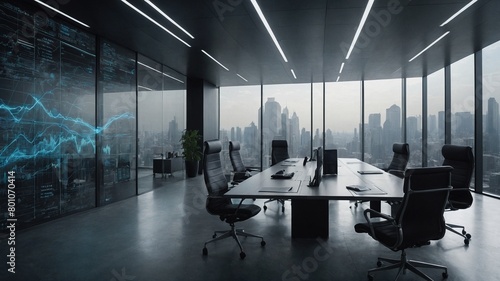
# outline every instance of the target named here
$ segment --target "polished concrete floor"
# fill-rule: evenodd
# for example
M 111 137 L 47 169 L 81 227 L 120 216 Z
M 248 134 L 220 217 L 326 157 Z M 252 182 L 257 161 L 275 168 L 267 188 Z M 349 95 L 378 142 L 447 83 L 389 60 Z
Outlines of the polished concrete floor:
M 267 211 L 262 211 L 254 218 L 238 224 L 248 232 L 264 235 L 267 245 L 261 248 L 260 239 L 248 238 L 241 240 L 247 256 L 243 261 L 239 257 L 239 250 L 234 240 L 228 239 L 208 245 L 208 256 L 202 256 L 202 249 L 205 241 L 211 238 L 213 230 L 227 229 L 226 224 L 205 211 L 205 189 L 202 175 L 185 180 L 182 171 L 172 177 L 165 179 L 148 176 L 139 179 L 139 184 L 154 190 L 136 197 L 33 227 L 16 233 L 16 274 L 8 273 L 6 263 L 7 243 L 5 239 L 0 240 L 2 268 L 0 280 L 59 280 L 63 281 L 86 280 L 120 281 L 145 280 L 367 280 L 366 271 L 375 266 L 377 256 L 399 257 L 399 253 L 392 252 L 365 234 L 355 234 L 353 227 L 356 222 L 363 220 L 362 213 L 368 203 L 351 210 L 349 201 L 330 202 L 330 236 L 328 240 L 314 239 L 290 239 L 290 202 L 286 202 L 286 209 L 283 214 L 276 203 L 271 203 Z M 441 241 L 434 241 L 428 246 L 408 250 L 408 257 L 448 266 L 449 280 L 500 280 L 500 230 L 500 200 L 475 194 L 473 207 L 466 210 L 446 213 L 447 221 L 464 223 L 473 237 L 469 246 L 465 246 L 461 237 L 448 232 Z M 393 280 L 396 271 L 376 274 L 374 280 Z M 441 271 L 428 269 L 424 271 L 436 280 L 441 280 Z M 400 280 L 420 280 L 417 276 L 408 271 Z M 263 200 L 255 200 L 256 204 L 263 206 Z

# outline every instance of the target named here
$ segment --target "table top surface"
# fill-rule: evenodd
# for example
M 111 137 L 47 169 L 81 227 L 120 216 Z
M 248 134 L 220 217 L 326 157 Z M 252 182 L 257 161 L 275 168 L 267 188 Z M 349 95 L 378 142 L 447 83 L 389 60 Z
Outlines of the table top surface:
M 234 187 L 225 194 L 226 197 L 235 198 L 272 198 L 295 199 L 317 199 L 340 200 L 395 200 L 403 198 L 403 179 L 383 171 L 369 164 L 354 158 L 338 158 L 338 171 L 337 175 L 323 175 L 321 182 L 318 187 L 308 187 L 309 182 L 314 176 L 314 171 L 316 167 L 316 161 L 308 161 L 304 167 L 302 158 L 290 158 L 275 165 L 259 173 L 252 176 Z M 280 170 L 284 170 L 284 173 L 295 173 L 291 179 L 272 179 L 271 176 Z M 351 185 L 363 187 L 369 189 L 368 191 L 357 192 L 346 188 Z M 372 172 L 376 170 L 376 173 L 361 174 L 362 171 Z

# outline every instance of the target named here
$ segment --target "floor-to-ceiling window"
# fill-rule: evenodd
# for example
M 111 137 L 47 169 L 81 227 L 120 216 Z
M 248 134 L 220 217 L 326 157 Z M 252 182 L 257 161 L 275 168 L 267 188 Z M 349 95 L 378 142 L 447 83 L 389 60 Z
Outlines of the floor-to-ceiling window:
M 474 55 L 471 55 L 463 59 L 452 64 L 450 68 L 451 74 L 451 128 L 451 144 L 466 145 L 474 147 L 474 100 L 475 96 L 474 85 Z
M 365 125 L 364 138 L 364 145 L 365 151 L 364 160 L 382 168 L 388 166 L 392 158 L 393 153 L 392 148 L 393 143 L 402 141 L 401 120 L 401 96 L 402 83 L 401 79 L 392 79 L 388 80 L 375 80 L 365 81 L 364 106 Z
M 361 122 L 361 108 L 360 81 L 355 81 L 351 82 L 343 82 L 325 83 L 325 149 L 337 149 L 339 157 L 348 157 L 361 159 L 361 151 L 360 132 L 359 130 Z
M 260 123 L 261 85 L 255 86 L 220 87 L 220 138 L 223 143 L 223 156 L 226 174 L 232 170 L 228 155 L 228 141 L 236 141 L 240 142 L 240 152 L 244 164 L 249 167 L 261 167 L 260 158 L 261 154 L 260 145 Z
M 425 144 L 427 148 L 427 155 L 424 155 L 427 160 L 427 166 L 438 166 L 442 164 L 443 160 L 441 149 L 444 144 L 445 138 L 445 113 L 444 109 L 445 95 L 445 84 L 444 69 L 442 69 L 427 76 L 427 107 L 428 111 L 427 118 L 427 143 Z
M 312 83 L 312 105 L 313 117 L 312 121 L 313 135 L 312 146 L 315 147 L 323 146 L 323 106 L 324 102 L 323 97 L 323 83 Z
M 500 128 L 499 124 L 500 120 L 499 108 L 500 96 L 500 41 L 499 41 L 483 49 L 482 55 L 483 59 L 483 114 L 484 118 L 483 127 L 483 192 L 500 195 Z
M 410 157 L 408 167 L 422 167 L 422 94 L 422 78 L 407 78 L 406 81 L 406 141 L 409 145 L 410 151 Z
M 290 157 L 299 157 L 310 156 L 311 152 L 311 115 L 311 84 L 281 84 L 279 85 L 264 85 L 263 90 L 263 104 L 264 102 L 262 125 L 263 149 L 262 153 L 263 161 L 263 168 L 267 168 L 271 163 L 270 155 L 271 153 L 271 143 L 273 139 L 280 139 L 287 140 L 289 153 Z

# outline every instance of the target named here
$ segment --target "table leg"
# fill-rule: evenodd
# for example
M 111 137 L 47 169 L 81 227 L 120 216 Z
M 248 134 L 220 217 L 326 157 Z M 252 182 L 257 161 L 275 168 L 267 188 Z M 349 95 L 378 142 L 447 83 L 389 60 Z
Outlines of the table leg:
M 379 200 L 375 201 L 370 201 L 370 209 L 380 212 L 381 210 L 381 201 Z
M 328 238 L 329 234 L 329 200 L 305 199 L 292 199 L 292 238 L 318 238 L 316 237 Z

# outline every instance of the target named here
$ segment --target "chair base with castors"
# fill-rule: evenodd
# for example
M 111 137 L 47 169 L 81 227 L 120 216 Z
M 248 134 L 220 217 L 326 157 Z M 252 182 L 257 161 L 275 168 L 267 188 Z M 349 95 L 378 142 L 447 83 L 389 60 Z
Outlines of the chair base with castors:
M 469 245 L 471 238 L 471 234 L 466 232 L 465 227 L 461 225 L 451 224 L 447 223 L 446 225 L 446 229 L 464 238 L 464 243 L 465 245 Z M 463 231 L 459 232 L 454 228 L 461 228 L 462 230 Z
M 285 210 L 285 200 L 283 199 L 270 199 L 266 201 L 265 200 L 263 208 L 265 212 L 267 209 L 267 208 L 266 204 L 270 202 L 276 201 L 279 204 L 281 204 L 281 209 L 283 213 Z
M 235 239 L 240 249 L 240 258 L 243 259 L 247 256 L 246 255 L 244 251 L 238 236 L 260 238 L 261 240 L 261 246 L 265 246 L 266 244 L 263 237 L 245 232 L 243 229 L 236 229 L 234 225 L 235 224 L 229 224 L 231 225 L 231 229 L 230 230 L 222 231 L 215 231 L 213 235 L 213 239 L 209 240 L 210 241 L 205 242 L 204 247 L 202 252 L 204 256 L 208 255 L 208 253 L 207 244 L 220 240 L 231 237 Z M 219 236 L 218 235 L 218 234 L 223 234 Z
M 368 271 L 368 280 L 373 280 L 374 278 L 373 273 L 381 271 L 399 268 L 398 272 L 394 280 L 397 280 L 401 274 L 401 273 L 405 274 L 407 269 L 428 281 L 434 280 L 417 268 L 418 267 L 438 269 L 443 269 L 442 277 L 445 279 L 448 277 L 447 268 L 446 266 L 439 265 L 430 263 L 412 260 L 408 260 L 406 256 L 406 251 L 402 250 L 400 259 L 378 258 L 377 267 Z M 382 267 L 384 261 L 390 264 L 389 265 Z

